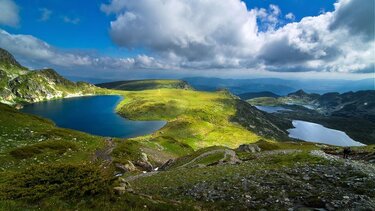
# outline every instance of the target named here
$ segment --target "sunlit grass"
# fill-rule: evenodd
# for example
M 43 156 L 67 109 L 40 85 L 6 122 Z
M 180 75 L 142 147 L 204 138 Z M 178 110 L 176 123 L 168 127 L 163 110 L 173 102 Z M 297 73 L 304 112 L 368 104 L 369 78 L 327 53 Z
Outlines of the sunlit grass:
M 158 89 L 156 90 L 150 90 L 134 92 L 113 91 L 126 97 L 117 107 L 117 111 L 122 115 L 130 119 L 143 120 L 165 120 L 169 123 L 162 129 L 150 136 L 150 139 L 156 139 L 161 136 L 170 137 L 180 142 L 190 145 L 193 149 L 197 149 L 210 146 L 219 145 L 230 147 L 236 147 L 241 144 L 254 142 L 262 138 L 257 135 L 234 123 L 230 122 L 230 118 L 236 114 L 235 101 L 227 92 L 201 92 L 189 90 L 173 89 Z

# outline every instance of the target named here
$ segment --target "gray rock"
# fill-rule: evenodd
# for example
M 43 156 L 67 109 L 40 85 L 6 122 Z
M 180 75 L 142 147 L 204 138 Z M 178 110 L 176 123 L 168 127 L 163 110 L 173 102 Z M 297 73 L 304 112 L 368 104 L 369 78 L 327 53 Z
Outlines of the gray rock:
M 168 169 L 172 164 L 174 161 L 173 159 L 169 159 L 168 161 L 161 166 L 160 166 L 158 170 L 160 171 L 164 171 Z
M 114 187 L 114 189 L 115 193 L 119 195 L 123 195 L 126 191 L 126 188 L 124 187 Z
M 243 144 L 239 146 L 237 150 L 243 152 L 252 152 L 250 153 L 260 152 L 261 150 L 261 149 L 258 145 L 254 144 Z

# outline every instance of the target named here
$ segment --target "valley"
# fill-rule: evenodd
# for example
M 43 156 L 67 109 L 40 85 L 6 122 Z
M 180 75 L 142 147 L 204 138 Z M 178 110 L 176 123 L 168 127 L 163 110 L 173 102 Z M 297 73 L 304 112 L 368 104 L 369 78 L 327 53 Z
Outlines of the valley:
M 341 159 L 343 147 L 299 141 L 288 137 L 288 130 L 294 126 L 285 112 L 268 113 L 263 112 L 226 90 L 212 91 L 197 91 L 184 81 L 176 80 L 156 80 L 117 82 L 98 86 L 71 82 L 51 70 L 16 72 L 8 68 L 1 92 L 11 92 L 16 98 L 1 97 L 3 101 L 11 105 L 0 104 L 0 209 L 11 210 L 178 210 L 289 209 L 299 210 L 310 209 L 375 209 L 374 174 L 375 150 L 374 145 L 352 147 L 351 160 Z M 123 97 L 118 104 L 107 104 L 108 109 L 131 121 L 165 121 L 167 125 L 136 137 L 105 137 L 58 127 L 59 123 L 26 113 L 16 109 L 29 103 L 42 101 L 41 106 L 52 106 L 53 110 L 64 111 L 61 98 L 85 94 L 101 96 L 114 95 Z M 74 107 L 91 111 L 88 115 L 99 117 L 104 110 L 97 101 L 96 106 L 84 105 Z M 12 87 L 16 82 L 21 89 Z M 75 102 L 79 98 L 66 101 Z M 13 57 L 7 56 L 5 62 Z M 13 61 L 5 64 L 17 64 Z M 68 111 L 59 115 L 68 115 Z
M 309 94 L 301 90 L 282 97 L 275 98 L 269 97 L 263 97 L 250 99 L 246 101 L 255 106 L 261 106 L 282 107 L 284 111 L 272 113 L 272 115 L 291 121 L 296 120 L 300 120 L 317 123 L 329 128 L 340 130 L 345 132 L 351 137 L 356 140 L 366 144 L 375 144 L 375 125 L 374 118 L 375 110 L 375 105 L 373 101 L 375 98 L 375 91 L 371 90 L 365 91 L 342 93 L 344 94 L 334 93 L 328 93 L 323 95 L 315 94 Z

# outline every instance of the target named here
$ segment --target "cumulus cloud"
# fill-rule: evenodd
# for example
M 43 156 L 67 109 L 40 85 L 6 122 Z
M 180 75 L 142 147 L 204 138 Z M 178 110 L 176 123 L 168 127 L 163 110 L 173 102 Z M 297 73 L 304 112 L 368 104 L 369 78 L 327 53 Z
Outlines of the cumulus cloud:
M 247 56 L 251 52 L 256 51 L 258 39 L 255 35 L 258 30 L 257 25 L 256 12 L 247 10 L 245 3 L 231 0 L 227 1 L 215 1 L 211 0 L 205 1 L 183 1 L 171 0 L 163 1 L 159 0 L 151 1 L 147 0 L 129 1 L 115 0 L 110 5 L 102 6 L 102 10 L 108 13 L 113 13 L 117 14 L 116 20 L 111 23 L 111 35 L 114 41 L 121 46 L 129 48 L 145 47 L 154 50 L 163 55 L 169 58 L 178 58 L 182 63 L 194 62 L 198 62 L 202 60 L 218 60 L 228 54 L 238 57 Z M 243 48 L 239 46 L 254 46 L 254 48 Z
M 139 55 L 133 58 L 115 58 L 93 55 L 83 52 L 68 52 L 55 48 L 47 43 L 32 36 L 28 35 L 11 34 L 5 31 L 0 29 L 0 47 L 6 49 L 16 56 L 16 57 L 21 63 L 34 68 L 54 67 L 66 69 L 71 69 L 84 68 L 94 70 L 130 70 L 137 69 L 158 68 L 163 69 L 167 67 L 156 59 L 145 55 Z
M 289 13 L 285 15 L 285 18 L 288 20 L 294 21 L 295 19 L 295 15 L 293 13 Z
M 184 68 L 260 68 L 272 71 L 313 71 L 336 72 L 366 72 L 373 69 L 374 63 L 374 0 L 339 0 L 335 5 L 335 11 L 327 12 L 314 17 L 305 17 L 301 21 L 283 24 L 281 20 L 283 16 L 281 11 L 277 5 L 270 5 L 268 9 L 261 8 L 248 9 L 245 2 L 238 0 L 113 0 L 108 4 L 103 4 L 100 9 L 107 14 L 114 14 L 115 18 L 110 24 L 110 33 L 113 41 L 121 47 L 131 48 L 144 47 L 162 56 L 166 61 Z M 293 21 L 294 15 L 290 13 L 284 17 Z
M 41 14 L 39 20 L 40 21 L 48 21 L 50 18 L 52 14 L 52 11 L 46 8 L 40 8 L 39 10 Z
M 2 25 L 13 26 L 13 27 L 18 25 L 20 20 L 19 15 L 19 9 L 17 5 L 14 1 L 10 0 L 0 0 L 0 25 Z
M 340 29 L 344 28 L 344 29 L 348 30 L 351 35 L 357 35 L 359 34 L 363 36 L 367 39 L 374 39 L 374 31 L 375 23 L 374 25 L 375 13 L 375 0 L 364 0 L 360 1 L 352 0 L 341 0 L 335 4 L 335 15 L 332 22 L 331 22 L 330 26 L 332 30 Z

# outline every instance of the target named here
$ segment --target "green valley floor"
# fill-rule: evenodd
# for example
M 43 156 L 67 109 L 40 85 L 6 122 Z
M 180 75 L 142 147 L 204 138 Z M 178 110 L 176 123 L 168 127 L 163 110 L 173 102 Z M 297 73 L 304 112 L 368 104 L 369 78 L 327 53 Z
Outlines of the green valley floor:
M 375 158 L 373 145 L 354 148 L 350 160 L 341 159 L 342 148 L 295 141 L 288 139 L 284 129 L 288 123 L 274 120 L 241 101 L 227 91 L 209 92 L 197 92 L 185 86 L 178 87 L 132 91 L 98 89 L 95 93 L 124 95 L 125 99 L 117 106 L 117 112 L 127 118 L 137 120 L 164 120 L 168 122 L 166 126 L 150 135 L 128 139 L 110 139 L 56 127 L 51 121 L 34 116 L 24 114 L 9 106 L 0 104 L 0 210 L 244 210 L 249 209 L 288 210 L 303 210 L 317 208 L 329 210 L 342 209 L 375 209 Z

